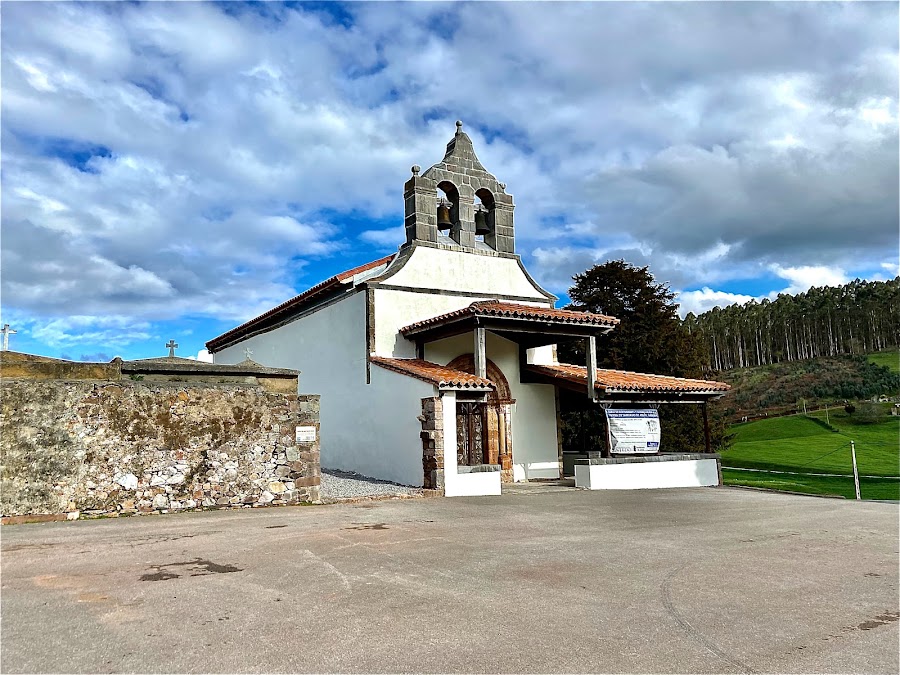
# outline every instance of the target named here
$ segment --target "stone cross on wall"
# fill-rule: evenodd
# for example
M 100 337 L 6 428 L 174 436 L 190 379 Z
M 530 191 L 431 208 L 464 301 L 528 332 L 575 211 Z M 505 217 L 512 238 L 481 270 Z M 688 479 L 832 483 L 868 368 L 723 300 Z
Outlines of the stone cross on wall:
M 164 346 L 169 349 L 168 357 L 175 357 L 175 350 L 179 345 L 173 340 L 175 339 L 170 339 L 168 343 Z
M 9 335 L 18 333 L 12 329 L 8 323 L 3 325 L 1 332 L 3 337 L 2 342 L 2 350 L 7 352 L 9 341 Z

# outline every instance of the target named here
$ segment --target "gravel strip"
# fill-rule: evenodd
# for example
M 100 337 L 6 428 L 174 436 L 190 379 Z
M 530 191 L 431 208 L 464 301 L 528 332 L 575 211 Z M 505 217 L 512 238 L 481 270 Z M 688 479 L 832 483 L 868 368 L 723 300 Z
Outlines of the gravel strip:
M 320 495 L 323 500 L 363 499 L 375 497 L 396 496 L 423 496 L 423 488 L 403 485 L 384 480 L 376 479 L 353 472 L 322 468 Z

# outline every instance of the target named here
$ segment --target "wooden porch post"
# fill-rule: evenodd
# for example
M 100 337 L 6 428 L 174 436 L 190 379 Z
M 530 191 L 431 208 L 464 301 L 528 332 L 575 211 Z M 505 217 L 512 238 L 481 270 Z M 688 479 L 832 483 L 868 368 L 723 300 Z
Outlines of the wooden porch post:
M 485 328 L 482 326 L 476 326 L 474 334 L 475 340 L 474 357 L 475 375 L 482 378 L 486 378 L 486 345 Z
M 706 453 L 711 453 L 711 446 L 709 425 L 708 416 L 708 412 L 707 408 L 708 402 L 704 401 L 702 405 L 703 417 L 704 430 L 705 444 L 705 449 Z
M 592 335 L 587 338 L 586 345 L 587 388 L 587 394 L 590 399 L 597 400 L 596 383 L 597 358 L 596 356 L 596 337 Z

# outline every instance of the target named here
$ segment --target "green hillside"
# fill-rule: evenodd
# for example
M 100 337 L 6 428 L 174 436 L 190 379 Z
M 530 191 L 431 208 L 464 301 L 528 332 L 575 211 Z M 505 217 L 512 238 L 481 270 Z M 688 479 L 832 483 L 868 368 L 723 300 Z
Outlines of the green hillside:
M 860 476 L 862 499 L 900 499 L 900 444 L 900 418 L 887 415 L 888 406 L 881 406 L 882 417 L 873 422 L 857 418 L 841 409 L 830 410 L 828 414 L 830 425 L 825 423 L 825 411 L 814 413 L 812 417 L 794 416 L 762 420 L 731 426 L 735 439 L 733 446 L 722 454 L 724 483 L 732 485 L 743 485 L 816 494 L 831 494 L 854 498 L 850 441 L 855 441 Z M 821 474 L 840 474 L 826 477 Z M 737 468 L 758 470 L 742 471 Z
M 900 374 L 900 351 L 893 349 L 867 355 L 869 362 L 886 368 L 892 372 Z
M 771 413 L 795 408 L 805 400 L 808 407 L 827 402 L 868 399 L 874 396 L 896 396 L 900 391 L 900 365 L 896 361 L 898 352 L 894 350 L 863 356 L 827 357 L 766 365 L 727 371 L 716 376 L 732 385 L 732 389 L 717 405 L 729 419 L 755 415 L 767 411 Z

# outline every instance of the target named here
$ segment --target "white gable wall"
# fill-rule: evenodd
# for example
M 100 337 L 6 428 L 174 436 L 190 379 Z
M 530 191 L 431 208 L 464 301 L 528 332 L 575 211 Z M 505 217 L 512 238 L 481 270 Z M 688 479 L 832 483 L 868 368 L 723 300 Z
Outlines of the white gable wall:
M 434 289 L 467 292 L 476 295 L 488 293 L 533 298 L 537 301 L 548 303 L 548 298 L 535 288 L 516 259 L 476 253 L 434 248 L 417 245 L 410 257 L 399 271 L 385 280 L 387 284 L 424 289 Z
M 463 308 L 476 301 L 500 297 L 511 302 L 546 307 L 550 302 L 531 282 L 516 259 L 417 246 L 401 270 L 383 281 L 387 285 L 409 288 L 410 291 L 375 288 L 375 353 L 380 356 L 399 358 L 415 358 L 415 345 L 400 334 L 399 329 L 416 322 Z
M 421 425 L 417 418 L 421 413 L 421 398 L 435 396 L 434 386 L 424 382 L 388 371 L 372 363 L 370 385 L 366 385 L 366 315 L 365 292 L 357 292 L 333 304 L 269 332 L 252 337 L 215 354 L 216 363 L 238 363 L 245 358 L 244 348 L 252 349 L 252 359 L 266 366 L 300 369 L 300 386 L 303 391 L 320 394 L 320 447 L 322 467 L 357 471 L 364 474 L 411 485 L 423 485 Z

